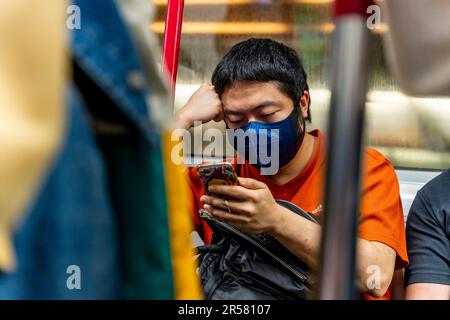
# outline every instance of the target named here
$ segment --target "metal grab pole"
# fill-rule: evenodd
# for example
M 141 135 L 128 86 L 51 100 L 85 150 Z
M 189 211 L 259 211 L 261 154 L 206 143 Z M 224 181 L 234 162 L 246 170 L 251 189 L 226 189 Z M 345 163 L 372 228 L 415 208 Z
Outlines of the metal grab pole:
M 331 97 L 330 112 L 328 128 L 327 167 L 325 198 L 324 224 L 322 234 L 318 295 L 318 299 L 356 299 L 355 282 L 355 255 L 359 205 L 360 156 L 361 152 L 362 134 L 367 86 L 367 51 L 369 33 L 366 24 L 366 11 L 370 0 L 335 0 L 335 30 L 333 36 L 332 50 Z
M 167 73 L 169 77 L 173 95 L 175 92 L 175 88 L 177 75 L 179 54 L 180 41 L 182 29 L 182 25 L 184 6 L 184 0 L 168 0 L 166 12 L 165 28 L 163 38 L 162 58 L 163 64 L 163 71 Z

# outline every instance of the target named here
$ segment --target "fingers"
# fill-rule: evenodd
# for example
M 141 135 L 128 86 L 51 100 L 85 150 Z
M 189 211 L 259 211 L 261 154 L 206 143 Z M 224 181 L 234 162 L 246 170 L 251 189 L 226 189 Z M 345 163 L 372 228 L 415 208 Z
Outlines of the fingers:
M 222 105 L 219 109 L 218 113 L 214 119 L 212 119 L 216 122 L 219 122 L 223 120 L 224 120 L 224 115 L 223 108 Z
M 214 194 L 227 196 L 233 198 L 243 200 L 251 199 L 252 195 L 251 190 L 249 190 L 241 186 L 237 185 L 211 185 L 208 189 L 209 192 Z
M 231 223 L 235 223 L 240 224 L 245 223 L 247 222 L 247 218 L 243 216 L 237 214 L 231 213 L 231 214 L 227 211 L 218 208 L 207 204 L 204 204 L 204 209 L 209 213 L 212 218 Z
M 216 88 L 210 83 L 204 83 L 199 86 L 199 88 L 195 91 L 208 91 L 213 90 Z
M 241 186 L 242 186 L 249 189 L 261 189 L 266 187 L 266 186 L 263 182 L 250 178 L 245 178 L 239 177 L 238 179 Z
M 233 213 L 244 214 L 244 216 L 247 212 L 247 210 L 245 210 L 245 203 L 241 202 L 242 201 L 227 200 L 228 206 L 227 208 L 227 206 L 224 199 L 203 195 L 200 199 L 200 200 L 203 204 L 207 204 L 223 210 L 228 212 L 228 207 Z
M 182 115 L 186 118 L 192 119 L 191 123 L 198 122 L 204 123 L 212 120 L 219 121 L 223 119 L 223 110 L 222 103 L 219 96 L 212 85 L 203 84 L 194 93 L 189 99 L 185 106 L 178 111 L 177 114 Z

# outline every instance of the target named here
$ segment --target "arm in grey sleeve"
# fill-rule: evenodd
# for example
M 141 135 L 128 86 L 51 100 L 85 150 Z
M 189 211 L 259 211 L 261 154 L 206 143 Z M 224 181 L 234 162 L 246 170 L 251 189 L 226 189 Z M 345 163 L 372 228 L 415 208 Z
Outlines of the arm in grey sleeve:
M 405 284 L 408 285 L 415 283 L 433 283 L 450 285 L 450 247 L 449 240 L 445 233 L 445 214 L 439 207 L 435 207 L 428 200 L 425 194 L 419 192 L 413 203 L 408 217 L 406 230 L 407 238 L 408 253 L 410 264 L 406 269 L 405 278 Z

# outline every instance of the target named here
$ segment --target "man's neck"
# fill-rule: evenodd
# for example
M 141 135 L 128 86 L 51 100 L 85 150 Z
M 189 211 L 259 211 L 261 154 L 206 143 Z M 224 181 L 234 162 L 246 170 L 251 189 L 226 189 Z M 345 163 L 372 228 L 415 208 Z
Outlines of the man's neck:
M 305 168 L 309 162 L 314 152 L 315 147 L 317 142 L 317 138 L 307 133 L 306 133 L 302 144 L 296 154 L 294 158 L 286 165 L 279 170 L 272 178 L 274 180 L 279 184 L 284 184 L 291 180 L 301 173 Z

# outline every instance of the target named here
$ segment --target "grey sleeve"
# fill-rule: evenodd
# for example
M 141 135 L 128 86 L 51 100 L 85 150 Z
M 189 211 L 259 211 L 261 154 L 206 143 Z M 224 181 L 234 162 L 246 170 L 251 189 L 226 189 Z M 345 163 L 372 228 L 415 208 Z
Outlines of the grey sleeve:
M 407 239 L 408 254 L 410 263 L 405 272 L 405 285 L 416 283 L 434 283 L 450 285 L 450 250 L 449 241 L 445 233 L 444 216 L 440 217 L 441 212 L 437 212 L 433 205 L 427 201 L 423 194 L 419 192 L 414 201 L 408 216 L 406 231 Z

